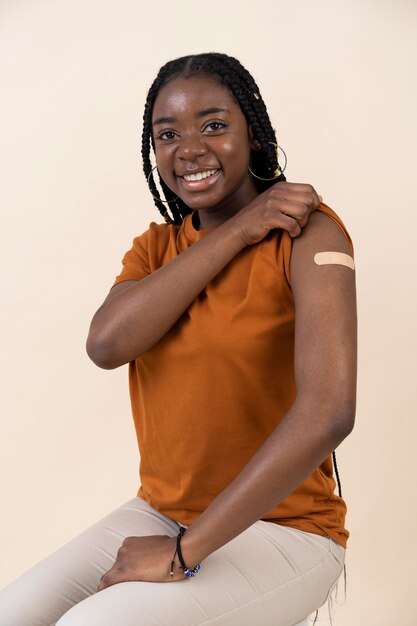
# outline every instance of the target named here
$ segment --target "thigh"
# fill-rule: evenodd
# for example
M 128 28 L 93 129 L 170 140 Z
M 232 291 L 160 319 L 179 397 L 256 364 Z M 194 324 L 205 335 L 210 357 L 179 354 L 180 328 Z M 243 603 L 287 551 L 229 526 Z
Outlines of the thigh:
M 201 570 L 197 577 L 173 583 L 153 583 L 134 581 L 116 584 L 91 596 L 68 611 L 59 621 L 57 626 L 156 626 L 192 626 L 212 624 L 218 626 L 290 626 L 320 607 L 325 601 L 343 568 L 345 549 L 337 544 L 332 539 L 262 521 L 258 521 L 247 530 L 203 561 Z
M 127 536 L 161 534 L 176 535 L 178 527 L 176 522 L 160 514 L 138 496 L 128 501 L 53 553 L 41 561 L 0 591 L 0 626 L 52 626 L 66 612 L 73 606 L 95 593 L 101 577 L 113 565 L 119 548 Z

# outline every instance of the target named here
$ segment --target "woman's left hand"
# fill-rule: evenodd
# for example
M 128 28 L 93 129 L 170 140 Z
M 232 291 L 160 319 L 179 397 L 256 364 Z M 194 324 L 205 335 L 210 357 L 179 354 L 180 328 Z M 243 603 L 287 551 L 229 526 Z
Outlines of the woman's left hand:
M 183 570 L 179 566 L 178 556 L 175 557 L 174 575 L 170 577 L 170 567 L 176 548 L 176 537 L 170 537 L 166 535 L 154 535 L 150 536 L 127 537 L 118 551 L 116 560 L 111 569 L 103 575 L 96 591 L 100 591 L 119 582 L 132 581 L 167 582 L 186 580 Z

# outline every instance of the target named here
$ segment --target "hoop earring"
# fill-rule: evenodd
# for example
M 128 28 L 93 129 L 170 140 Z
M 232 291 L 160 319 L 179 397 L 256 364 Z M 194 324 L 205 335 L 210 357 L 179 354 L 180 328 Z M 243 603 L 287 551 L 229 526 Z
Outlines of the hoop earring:
M 153 173 L 153 169 L 154 171 L 157 167 L 157 165 L 155 165 L 151 170 L 147 178 L 147 182 L 148 184 L 149 190 L 152 196 L 155 200 L 163 202 L 168 204 L 172 202 L 176 202 L 177 199 L 178 201 L 178 195 L 175 199 L 169 200 L 164 200 L 153 195 L 153 194 L 150 188 L 150 177 Z
M 281 169 L 279 165 L 278 166 L 274 173 L 274 176 L 270 178 L 264 178 L 257 175 L 251 170 L 249 166 L 248 167 L 249 172 L 256 178 L 263 181 L 270 181 L 275 179 L 279 177 L 285 171 L 287 164 L 287 157 L 285 152 L 282 147 L 273 142 L 267 142 L 271 145 L 275 146 L 277 155 L 277 162 L 278 160 L 278 149 L 279 151 L 280 149 L 284 156 L 285 162 L 284 167 Z

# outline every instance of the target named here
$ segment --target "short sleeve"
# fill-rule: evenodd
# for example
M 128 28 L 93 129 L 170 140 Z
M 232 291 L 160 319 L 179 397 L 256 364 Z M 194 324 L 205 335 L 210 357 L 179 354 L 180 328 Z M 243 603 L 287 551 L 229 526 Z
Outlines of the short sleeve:
M 131 249 L 126 252 L 122 260 L 122 270 L 115 280 L 112 286 L 127 280 L 140 280 L 150 274 L 148 247 L 149 230 L 133 239 L 133 243 Z
M 284 272 L 287 282 L 291 287 L 291 278 L 290 274 L 291 256 L 293 240 L 287 231 L 283 231 L 280 245 L 278 253 L 278 262 L 280 269 Z M 344 235 L 350 247 L 353 257 L 354 255 L 354 249 L 352 240 L 348 231 L 338 214 L 322 202 L 318 209 L 318 210 L 326 214 L 336 223 Z

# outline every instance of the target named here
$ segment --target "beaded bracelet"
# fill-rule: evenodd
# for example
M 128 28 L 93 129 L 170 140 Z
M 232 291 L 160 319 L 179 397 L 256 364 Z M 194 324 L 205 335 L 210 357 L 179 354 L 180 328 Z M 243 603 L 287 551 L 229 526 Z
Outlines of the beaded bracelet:
M 194 577 L 198 572 L 201 568 L 200 564 L 195 565 L 194 569 L 189 569 L 185 564 L 182 554 L 180 542 L 182 537 L 187 529 L 181 526 L 176 541 L 176 549 L 172 561 L 171 560 L 170 576 L 174 576 L 174 569 L 175 557 L 177 553 L 182 568 L 186 577 Z

